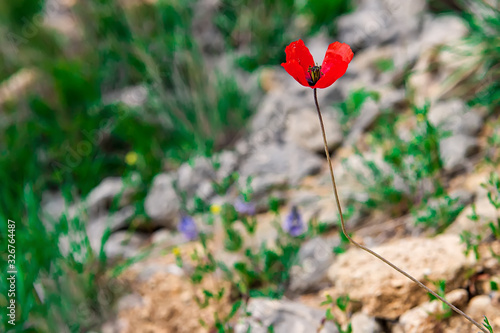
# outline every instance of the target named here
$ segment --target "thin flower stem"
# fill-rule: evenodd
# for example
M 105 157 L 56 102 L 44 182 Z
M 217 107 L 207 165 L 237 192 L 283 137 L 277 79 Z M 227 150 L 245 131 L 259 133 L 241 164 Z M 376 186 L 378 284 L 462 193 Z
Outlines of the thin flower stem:
M 487 329 L 474 320 L 465 313 L 426 286 L 421 282 L 380 255 L 366 247 L 353 240 L 347 232 L 340 202 L 336 184 L 331 160 L 322 116 L 317 98 L 317 89 L 314 89 L 314 97 L 322 133 L 327 161 L 328 163 L 330 174 L 337 206 L 339 212 L 341 223 L 342 231 L 349 241 L 357 247 L 371 254 L 411 280 L 425 290 L 443 302 L 456 312 L 464 317 L 477 327 L 484 333 L 489 333 Z

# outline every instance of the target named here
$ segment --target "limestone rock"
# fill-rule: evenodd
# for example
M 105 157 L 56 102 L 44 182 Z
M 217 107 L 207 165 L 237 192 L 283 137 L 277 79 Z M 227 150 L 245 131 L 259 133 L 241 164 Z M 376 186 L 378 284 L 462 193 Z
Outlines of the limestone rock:
M 205 157 L 197 157 L 192 161 L 184 163 L 179 167 L 177 174 L 177 184 L 179 191 L 185 193 L 190 198 L 197 195 L 204 199 L 206 199 L 213 194 L 212 185 L 211 187 L 212 181 L 215 177 L 215 172 L 211 160 Z M 208 191 L 204 189 L 208 183 Z
M 451 226 L 447 228 L 446 233 L 451 234 L 460 234 L 464 231 L 472 232 L 475 234 L 486 234 L 492 232 L 487 226 L 489 222 L 494 221 L 497 217 L 498 212 L 495 208 L 489 201 L 487 197 L 483 197 L 477 199 L 474 203 L 476 208 L 476 212 L 479 218 L 476 222 L 473 221 L 468 217 L 473 215 L 472 205 L 467 206 L 459 215 Z
M 85 202 L 90 216 L 92 217 L 96 217 L 106 213 L 111 205 L 113 200 L 119 197 L 120 202 L 120 206 L 124 206 L 130 202 L 130 198 L 135 191 L 132 187 L 127 187 L 127 186 L 120 177 L 109 177 L 104 179 L 101 183 L 88 194 Z
M 439 144 L 439 152 L 444 165 L 444 169 L 449 172 L 457 172 L 463 170 L 468 164 L 468 158 L 479 150 L 479 144 L 477 139 L 468 135 L 458 134 L 442 139 Z
M 104 250 L 108 259 L 116 259 L 121 257 L 126 258 L 131 258 L 138 254 L 140 247 L 146 244 L 147 237 L 138 233 L 130 233 L 126 231 L 119 231 L 111 235 L 104 246 Z
M 352 327 L 352 333 L 382 333 L 383 330 L 380 324 L 374 318 L 367 315 L 362 312 L 356 312 L 350 319 Z
M 131 206 L 128 206 L 111 215 L 102 216 L 94 220 L 89 221 L 86 226 L 87 235 L 89 239 L 91 247 L 95 253 L 99 253 L 101 246 L 103 238 L 107 231 L 113 232 L 117 230 L 122 229 L 126 227 L 133 216 L 135 212 L 135 208 Z
M 259 177 L 269 177 L 279 179 L 284 176 L 290 185 L 296 185 L 300 180 L 306 176 L 314 174 L 318 172 L 322 165 L 322 159 L 314 154 L 291 143 L 285 144 L 279 144 L 275 143 L 270 145 L 261 146 L 253 151 L 242 163 L 240 170 L 240 180 L 245 181 L 247 177 L 251 176 L 257 179 Z
M 333 263 L 334 257 L 332 249 L 340 244 L 340 237 L 324 238 L 317 237 L 310 240 L 303 244 L 298 255 L 299 260 L 298 265 L 292 267 L 291 272 L 290 283 L 289 290 L 293 293 L 299 293 L 318 290 L 328 284 L 327 273 L 328 269 L 331 265 Z
M 173 185 L 173 176 L 169 174 L 159 174 L 154 179 L 153 184 L 145 200 L 145 210 L 149 217 L 151 217 L 153 221 L 156 225 L 163 226 L 169 228 L 175 228 L 177 220 L 179 215 L 180 203 Z
M 477 112 L 468 108 L 463 101 L 456 99 L 439 102 L 431 107 L 428 115 L 429 121 L 435 126 L 439 127 L 445 131 L 451 131 L 452 134 L 457 135 L 462 134 L 472 136 L 476 135 L 481 128 L 483 123 L 482 118 Z
M 364 312 L 371 316 L 394 319 L 413 307 L 427 299 L 427 293 L 414 283 L 376 258 L 357 248 L 352 248 L 344 254 L 338 257 L 329 270 L 329 277 L 339 292 L 350 295 L 351 299 L 358 300 L 362 302 Z M 431 239 L 421 238 L 412 238 L 399 240 L 374 248 L 375 252 L 383 256 L 422 282 L 427 283 L 425 279 L 434 280 L 443 279 L 447 281 L 447 287 L 454 288 L 463 283 L 465 278 L 464 274 L 471 264 L 463 253 L 464 248 L 457 235 L 443 235 Z
M 281 301 L 261 298 L 255 298 L 250 300 L 247 311 L 251 313 L 250 317 L 243 318 L 240 323 L 235 326 L 235 333 L 245 333 L 250 331 L 253 333 L 265 333 L 269 332 L 269 327 L 273 327 L 273 332 L 278 333 L 303 333 L 316 332 L 319 327 L 325 314 L 322 310 L 310 308 L 302 304 L 294 302 L 282 300 Z M 331 322 L 327 322 L 324 328 L 318 332 L 325 333 L 338 333 L 337 329 Z
M 287 120 L 287 128 L 286 139 L 296 144 L 301 147 L 314 152 L 324 152 L 324 144 L 316 109 L 304 109 L 304 110 L 291 114 Z M 332 110 L 324 109 L 326 110 L 322 110 L 324 124 L 330 151 L 336 148 L 341 144 L 343 137 L 342 130 Z
M 401 316 L 399 321 L 402 326 L 405 333 L 420 333 L 431 332 L 436 326 L 438 316 L 444 315 L 446 311 L 443 307 L 443 303 L 437 299 L 431 302 L 427 302 L 412 309 Z M 445 299 L 457 307 L 462 308 L 466 303 L 468 299 L 468 295 L 466 289 L 457 289 L 445 295 Z M 449 311 L 453 311 L 450 308 Z
M 341 40 L 350 41 L 351 46 L 356 50 L 373 45 L 378 45 L 404 38 L 415 38 L 418 32 L 422 14 L 426 6 L 426 1 L 421 1 L 403 2 L 392 0 L 387 1 L 363 1 L 357 6 L 357 10 L 347 15 L 342 16 L 338 21 L 339 39 Z

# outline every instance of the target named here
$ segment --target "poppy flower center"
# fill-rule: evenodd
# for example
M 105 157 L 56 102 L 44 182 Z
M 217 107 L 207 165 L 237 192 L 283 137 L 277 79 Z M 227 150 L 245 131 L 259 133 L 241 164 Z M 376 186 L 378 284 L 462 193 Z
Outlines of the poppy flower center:
M 309 77 L 306 77 L 307 80 L 310 86 L 312 86 L 320 79 L 323 74 L 321 71 L 321 66 L 316 66 L 309 66 L 308 73 L 309 73 Z

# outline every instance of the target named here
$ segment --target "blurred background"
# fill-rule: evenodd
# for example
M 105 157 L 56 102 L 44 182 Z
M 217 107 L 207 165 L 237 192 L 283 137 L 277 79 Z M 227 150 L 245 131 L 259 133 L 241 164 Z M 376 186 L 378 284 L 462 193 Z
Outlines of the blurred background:
M 193 215 L 197 231 L 216 237 L 216 220 L 229 204 L 240 214 L 251 216 L 262 228 L 261 234 L 272 237 L 270 217 L 288 213 L 292 206 L 301 208 L 301 219 L 310 224 L 305 238 L 286 255 L 286 271 L 299 261 L 302 244 L 314 239 L 333 238 L 338 253 L 328 252 L 325 273 L 344 249 L 345 241 L 338 233 L 338 217 L 331 198 L 312 92 L 291 79 L 279 65 L 285 61 L 284 48 L 291 42 L 302 38 L 320 65 L 328 44 L 338 40 L 352 46 L 355 56 L 345 76 L 328 89 L 318 91 L 350 226 L 366 245 L 378 245 L 390 239 L 441 234 L 449 230 L 470 253 L 500 238 L 500 226 L 497 222 L 498 166 L 500 80 L 500 21 L 498 1 L 418 0 L 405 3 L 387 0 L 280 0 L 276 1 L 216 0 L 22 0 L 0 2 L 0 214 L 3 282 L 7 280 L 7 219 L 16 221 L 17 312 L 16 327 L 9 326 L 6 312 L 2 310 L 3 332 L 195 332 L 195 327 L 147 314 L 129 320 L 138 326 L 118 320 L 120 313 L 135 307 L 143 309 L 146 291 L 131 293 L 131 281 L 120 277 L 130 266 L 150 260 L 151 254 L 162 255 L 192 243 L 179 224 Z M 311 292 L 312 285 L 326 277 L 317 271 L 292 291 L 288 274 L 272 294 L 273 298 Z M 458 216 L 483 213 L 472 204 L 482 202 L 491 206 L 478 232 L 454 223 Z M 499 277 L 498 261 L 488 269 L 476 269 L 494 283 L 484 290 L 468 290 L 470 297 L 494 291 Z M 0 308 L 8 305 L 7 285 L 1 284 Z M 380 221 L 399 221 L 384 227 L 373 227 Z M 448 321 L 444 325 L 451 332 L 460 332 Z M 166 312 L 172 317 L 185 318 L 178 312 Z M 384 314 L 364 309 L 374 318 Z M 166 294 L 170 300 L 187 296 Z M 450 288 L 468 284 L 464 279 Z M 240 289 L 240 296 L 254 295 Z M 154 299 L 155 308 L 165 306 Z M 230 237 L 229 228 L 220 237 Z M 237 295 L 225 303 L 234 304 Z

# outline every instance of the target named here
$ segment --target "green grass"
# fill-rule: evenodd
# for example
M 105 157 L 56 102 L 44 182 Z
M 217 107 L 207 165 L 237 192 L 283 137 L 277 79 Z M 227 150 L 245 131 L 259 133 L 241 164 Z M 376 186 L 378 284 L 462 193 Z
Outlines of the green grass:
M 468 5 L 476 8 L 475 12 L 471 11 L 465 4 L 463 6 L 464 10 L 463 15 L 470 28 L 470 34 L 464 39 L 468 46 L 478 54 L 481 60 L 481 64 L 480 68 L 471 79 L 469 83 L 472 89 L 473 95 L 469 96 L 471 105 L 481 105 L 487 107 L 492 113 L 497 111 L 500 104 L 500 36 L 500 10 L 490 5 L 485 0 L 474 0 Z
M 116 292 L 109 289 L 105 267 L 107 263 L 103 253 L 92 253 L 85 235 L 81 242 L 72 243 L 70 253 L 60 253 L 58 241 L 69 234 L 83 232 L 84 219 L 54 221 L 54 228 L 47 229 L 41 219 L 42 192 L 51 189 L 63 189 L 69 205 L 79 197 L 85 197 L 104 177 L 139 175 L 142 182 L 136 197 L 137 215 L 144 215 L 142 204 L 150 180 L 163 169 L 165 163 L 174 166 L 196 154 L 209 154 L 232 143 L 241 132 L 251 112 L 249 99 L 238 86 L 235 77 L 207 71 L 201 54 L 190 32 L 193 1 L 162 1 L 130 10 L 120 7 L 117 1 L 92 1 L 78 4 L 73 12 L 80 21 L 93 23 L 84 25 L 84 42 L 77 53 L 68 52 L 65 40 L 55 32 L 40 28 L 36 34 L 17 46 L 18 50 L 13 53 L 6 47 L 1 52 L 0 78 L 6 78 L 25 66 L 36 69 L 44 89 L 31 89 L 26 98 L 3 105 L 2 115 L 7 121 L 0 123 L 0 174 L 6 181 L 0 190 L 3 199 L 0 205 L 1 247 L 7 246 L 7 219 L 16 221 L 17 264 L 19 273 L 17 300 L 17 332 L 25 332 L 30 325 L 32 331 L 43 332 L 85 331 L 98 328 L 111 309 L 110 304 Z M 23 1 L 23 5 L 2 3 L 3 12 L 9 19 L 0 23 L 0 31 L 8 31 L 24 38 L 20 17 L 29 21 L 41 8 L 40 1 Z M 144 107 L 136 107 L 114 102 L 106 102 L 104 96 L 110 92 L 140 83 L 148 91 Z M 130 165 L 124 161 L 128 152 L 137 153 L 137 162 Z M 2 283 L 2 305 L 6 304 L 5 291 Z M 2 46 L 9 42 L 2 33 Z M 102 302 L 102 293 L 107 293 L 108 297 Z
M 273 65 L 285 62 L 285 55 L 283 51 L 290 42 L 311 35 L 320 31 L 324 31 L 334 38 L 336 19 L 351 10 L 352 6 L 350 1 L 328 0 L 316 0 L 303 2 L 292 0 L 280 0 L 276 1 L 268 0 L 251 1 L 247 0 L 223 0 L 214 18 L 214 23 L 225 38 L 225 45 L 241 54 L 237 59 L 238 66 L 248 71 L 252 71 L 263 65 Z

